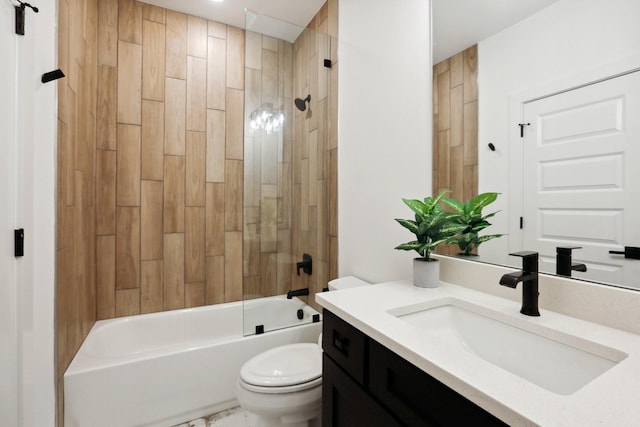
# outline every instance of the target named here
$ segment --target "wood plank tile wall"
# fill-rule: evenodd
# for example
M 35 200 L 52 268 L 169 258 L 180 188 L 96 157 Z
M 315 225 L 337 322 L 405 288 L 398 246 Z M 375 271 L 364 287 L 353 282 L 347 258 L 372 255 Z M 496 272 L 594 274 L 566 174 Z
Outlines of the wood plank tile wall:
M 451 190 L 449 196 L 463 201 L 475 197 L 478 193 L 478 127 L 477 46 L 473 46 L 435 65 L 433 69 L 433 94 L 434 100 L 433 133 L 433 193 L 437 194 L 442 190 Z M 437 253 L 454 254 L 459 252 L 457 245 L 439 246 Z
M 260 37 L 260 74 L 249 63 L 245 80 L 245 33 L 240 29 L 131 0 L 59 0 L 59 64 L 68 76 L 59 82 L 58 125 L 56 331 L 58 401 L 58 425 L 63 426 L 62 375 L 95 321 L 113 317 L 238 300 L 243 297 L 243 278 L 249 294 L 255 276 L 269 289 L 280 293 L 307 285 L 319 291 L 337 274 L 337 127 L 330 124 L 337 123 L 337 0 L 329 0 L 293 47 L 285 48 L 279 40 Z M 287 130 L 281 144 L 267 139 L 260 144 L 246 144 L 244 127 L 245 81 L 260 89 L 260 96 L 272 96 L 288 105 L 288 114 L 296 125 Z M 314 275 L 309 279 L 296 276 L 293 264 L 305 252 L 314 255 Z M 259 170 L 245 188 L 245 161 L 275 157 L 282 160 Z M 292 98 L 312 93 L 311 114 L 294 112 Z M 321 65 L 325 56 L 335 61 L 330 72 Z M 243 244 L 246 251 L 260 251 L 260 256 L 243 259 Z M 256 205 L 252 199 L 259 190 L 265 197 Z M 291 70 L 277 76 L 268 67 Z M 261 238 L 257 246 L 253 238 L 259 234 Z
M 307 111 L 303 112 L 294 109 L 294 138 L 292 171 L 293 175 L 292 250 L 294 261 L 301 261 L 303 253 L 309 253 L 313 259 L 313 272 L 311 276 L 297 275 L 295 269 L 291 270 L 292 289 L 309 287 L 312 295 L 326 287 L 329 280 L 337 277 L 337 118 L 337 78 L 339 66 L 337 59 L 337 1 L 329 0 L 321 9 L 294 44 L 294 96 L 303 98 L 310 93 L 311 99 Z M 330 59 L 332 63 L 331 69 L 324 66 L 324 59 Z M 315 306 L 313 296 L 307 301 Z
M 241 258 L 231 259 L 242 253 L 242 197 L 244 157 L 242 147 L 244 99 L 244 30 L 131 0 L 99 0 L 100 10 L 98 32 L 98 123 L 105 132 L 104 143 L 98 145 L 96 186 L 100 216 L 97 231 L 99 268 L 97 274 L 97 319 L 144 313 L 237 300 L 242 297 L 242 279 Z M 226 283 L 217 283 L 223 276 Z
M 291 188 L 291 164 L 292 138 L 293 44 L 253 32 L 246 32 L 245 92 L 244 185 L 243 218 L 244 260 L 243 265 L 244 299 L 280 294 L 290 289 L 290 272 L 293 265 L 290 240 L 291 232 L 290 219 L 292 208 L 290 197 L 283 197 Z M 253 130 L 249 126 L 251 114 L 262 107 L 270 107 L 284 114 L 284 125 L 279 131 L 269 134 L 261 128 Z
M 337 85 L 331 85 L 332 78 L 337 82 L 336 42 L 337 2 L 331 1 L 324 5 L 295 43 L 291 44 L 254 33 L 247 33 L 246 42 L 245 100 L 247 116 L 262 105 L 270 104 L 284 112 L 285 122 L 282 131 L 269 135 L 263 131 L 250 131 L 248 124 L 245 129 L 244 246 L 244 299 L 285 293 L 289 290 L 309 287 L 312 293 L 321 291 L 337 273 L 337 254 L 330 241 L 337 238 L 337 140 L 331 139 L 331 124 L 337 121 Z M 313 256 L 313 274 L 297 276 L 295 263 L 301 260 L 304 252 Z M 306 112 L 300 112 L 292 106 L 296 97 L 303 98 L 311 93 L 311 102 Z M 335 64 L 332 69 L 324 68 L 324 58 L 333 60 Z M 330 24 L 334 32 L 333 38 L 329 33 Z M 313 295 L 308 300 L 313 303 Z
M 106 210 L 97 220 L 96 205 L 108 199 L 115 208 L 115 187 L 105 187 L 96 192 L 95 175 L 116 176 L 116 155 L 96 157 L 96 146 L 109 146 L 116 141 L 116 129 L 106 127 L 104 122 L 97 122 L 97 109 L 104 111 L 107 117 L 116 113 L 115 107 L 106 102 L 107 96 L 114 89 L 115 75 L 101 75 L 108 84 L 99 93 L 97 89 L 98 70 L 96 65 L 98 52 L 97 29 L 98 25 L 98 0 L 59 0 L 58 5 L 58 64 L 67 77 L 58 81 L 57 189 L 56 238 L 56 382 L 58 409 L 58 425 L 62 425 L 63 374 L 96 319 L 96 270 L 108 270 L 112 275 L 116 271 L 106 268 L 115 261 L 104 257 L 96 264 L 96 246 L 104 250 L 112 246 L 115 251 L 115 240 L 96 239 L 96 230 L 110 230 L 115 233 L 115 210 Z M 96 130 L 102 136 L 96 139 Z M 107 274 L 103 280 L 110 280 Z M 136 172 L 127 170 L 128 174 Z

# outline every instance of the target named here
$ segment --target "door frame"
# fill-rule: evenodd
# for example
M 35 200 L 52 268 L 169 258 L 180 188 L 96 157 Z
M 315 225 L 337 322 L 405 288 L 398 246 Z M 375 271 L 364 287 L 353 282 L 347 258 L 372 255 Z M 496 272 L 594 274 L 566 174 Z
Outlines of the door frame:
M 41 84 L 41 75 L 57 68 L 57 0 L 42 6 L 37 14 L 27 14 L 26 35 L 20 37 L 14 33 L 15 10 L 11 1 L 0 3 L 1 28 L 0 39 L 4 62 L 0 70 L 0 104 L 4 107 L 0 121 L 0 146 L 6 151 L 0 160 L 0 194 L 3 212 L 0 216 L 0 317 L 0 327 L 9 326 L 11 336 L 6 340 L 9 345 L 0 350 L 0 361 L 8 361 L 7 365 L 0 366 L 0 425 L 55 427 L 56 417 L 54 317 L 55 281 L 55 228 L 56 208 L 55 204 L 57 121 L 57 87 L 55 83 Z M 25 230 L 24 257 L 14 258 L 14 231 L 17 227 Z M 9 374 L 5 382 L 5 371 Z
M 523 140 L 520 136 L 520 128 L 516 125 L 523 122 L 524 112 L 524 105 L 549 97 L 631 73 L 640 71 L 640 53 L 586 71 L 582 73 L 562 78 L 556 81 L 509 96 L 509 146 L 508 175 L 509 179 L 508 188 L 508 249 L 509 253 L 530 248 L 523 248 L 523 233 L 520 227 L 520 218 L 523 214 L 523 177 L 522 173 L 523 155 Z
M 13 28 L 13 5 L 4 2 L 0 11 L 4 25 L 0 26 L 3 30 L 0 36 L 0 49 L 4 54 L 4 63 L 0 69 L 0 112 L 0 138 L 2 149 L 2 156 L 0 156 L 0 198 L 3 206 L 0 210 L 0 395 L 0 425 L 18 425 L 20 395 L 19 378 L 19 363 L 20 355 L 18 343 L 18 269 L 17 261 L 13 254 L 13 230 L 16 226 L 17 208 L 17 101 L 17 43 L 16 36 L 8 30 Z

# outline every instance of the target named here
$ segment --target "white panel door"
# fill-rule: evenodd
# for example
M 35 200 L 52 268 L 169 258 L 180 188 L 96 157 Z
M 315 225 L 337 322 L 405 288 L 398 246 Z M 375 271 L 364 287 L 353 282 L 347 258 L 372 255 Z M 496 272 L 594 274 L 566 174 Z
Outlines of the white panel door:
M 17 265 L 13 250 L 13 233 L 16 223 L 16 87 L 16 37 L 13 32 L 14 24 L 14 8 L 11 2 L 0 2 L 0 52 L 2 52 L 2 64 L 0 64 L 0 426 L 18 426 L 18 367 L 17 332 Z
M 609 250 L 621 250 L 625 246 L 640 246 L 640 131 L 640 72 L 635 72 L 529 103 L 524 105 L 524 123 L 528 123 L 523 141 L 523 248 L 537 248 L 541 256 L 541 271 L 555 271 L 556 246 L 578 246 L 583 248 L 574 250 L 574 261 L 586 263 L 589 270 L 585 273 L 574 272 L 572 276 L 631 286 L 640 287 L 640 262 L 609 254 Z

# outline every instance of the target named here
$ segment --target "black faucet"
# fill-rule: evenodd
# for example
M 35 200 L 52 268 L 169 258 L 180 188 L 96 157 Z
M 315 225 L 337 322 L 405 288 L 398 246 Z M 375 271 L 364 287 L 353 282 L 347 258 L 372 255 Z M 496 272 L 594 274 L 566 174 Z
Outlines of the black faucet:
M 556 247 L 556 274 L 571 277 L 572 271 L 586 272 L 587 268 L 585 264 L 579 263 L 572 263 L 572 249 L 581 249 L 581 247 Z
M 297 271 L 297 275 L 300 275 L 300 270 L 302 269 L 305 274 L 311 275 L 312 273 L 312 259 L 311 255 L 307 254 L 303 254 L 303 259 L 302 261 L 297 263 L 296 265 Z
M 287 299 L 292 299 L 292 297 L 296 296 L 300 296 L 309 295 L 309 289 L 308 288 L 304 288 L 300 289 L 287 291 Z
M 520 313 L 530 316 L 540 316 L 538 308 L 538 253 L 531 251 L 524 251 L 513 253 L 509 255 L 522 257 L 522 270 L 520 271 L 504 274 L 499 281 L 500 285 L 515 288 L 518 283 L 522 281 L 522 306 Z

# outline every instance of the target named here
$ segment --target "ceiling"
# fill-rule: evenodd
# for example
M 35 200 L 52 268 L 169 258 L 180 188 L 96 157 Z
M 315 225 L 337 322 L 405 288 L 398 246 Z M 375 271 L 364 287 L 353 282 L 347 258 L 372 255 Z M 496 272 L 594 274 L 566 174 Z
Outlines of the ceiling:
M 435 64 L 516 23 L 558 0 L 432 0 L 433 16 L 433 37 L 434 41 L 433 56 Z M 312 19 L 326 0 L 227 0 L 220 2 L 209 0 L 143 0 L 144 2 L 198 16 L 237 27 L 244 28 L 281 39 L 293 42 Z M 245 19 L 245 10 L 253 12 Z
M 266 34 L 277 38 L 293 42 L 312 19 L 325 2 L 325 0 L 227 0 L 220 2 L 215 2 L 211 0 L 142 0 L 143 2 L 201 17 L 225 24 Z M 254 12 L 245 26 L 245 10 Z M 279 22 L 275 22 L 272 18 L 276 18 Z
M 558 0 L 432 0 L 433 42 L 433 63 L 436 64 L 522 20 L 531 15 L 557 1 Z

